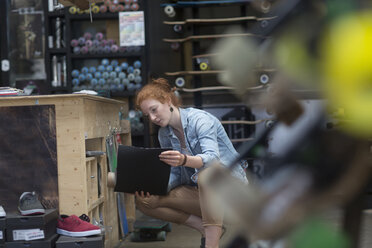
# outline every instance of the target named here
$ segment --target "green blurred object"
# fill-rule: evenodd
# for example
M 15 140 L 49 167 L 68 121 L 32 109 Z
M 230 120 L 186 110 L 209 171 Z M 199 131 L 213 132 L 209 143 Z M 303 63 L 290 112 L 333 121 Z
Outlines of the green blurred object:
M 357 7 L 356 4 L 357 1 L 353 0 L 326 0 L 327 10 L 327 17 L 328 21 L 332 20 L 349 13 L 356 10 Z
M 304 221 L 291 235 L 289 239 L 291 248 L 347 248 L 351 247 L 349 239 L 343 234 L 338 230 L 325 221 L 318 218 L 311 217 Z

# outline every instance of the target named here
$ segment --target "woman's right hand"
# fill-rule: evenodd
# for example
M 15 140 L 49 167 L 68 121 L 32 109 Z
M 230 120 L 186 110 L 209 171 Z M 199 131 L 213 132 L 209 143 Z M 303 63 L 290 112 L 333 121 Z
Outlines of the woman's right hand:
M 185 156 L 187 156 L 183 154 L 178 151 L 174 150 L 168 150 L 170 151 L 166 151 L 162 152 L 159 156 L 159 159 L 169 165 L 175 167 L 180 166 L 185 160 Z

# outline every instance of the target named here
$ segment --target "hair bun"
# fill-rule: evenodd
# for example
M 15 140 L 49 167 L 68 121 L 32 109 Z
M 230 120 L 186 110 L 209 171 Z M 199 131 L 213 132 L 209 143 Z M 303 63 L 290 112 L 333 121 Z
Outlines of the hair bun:
M 168 90 L 169 91 L 173 91 L 170 85 L 166 79 L 164 78 L 159 78 L 152 81 L 153 84 L 156 84 Z

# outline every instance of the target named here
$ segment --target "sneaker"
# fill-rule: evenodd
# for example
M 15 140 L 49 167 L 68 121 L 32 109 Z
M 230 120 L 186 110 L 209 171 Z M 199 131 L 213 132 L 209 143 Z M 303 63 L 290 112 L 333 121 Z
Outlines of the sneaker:
M 100 227 L 94 225 L 81 219 L 75 215 L 68 216 L 66 215 L 61 215 L 59 219 L 58 217 L 57 228 L 57 233 L 63 235 L 74 237 L 82 237 L 101 234 L 101 230 Z
M 3 207 L 0 205 L 0 217 L 5 217 L 6 215 L 6 213 Z
M 20 212 L 23 216 L 40 214 L 44 214 L 45 213 L 45 209 L 39 200 L 35 192 L 24 192 L 20 197 L 19 201 L 19 205 L 18 208 Z

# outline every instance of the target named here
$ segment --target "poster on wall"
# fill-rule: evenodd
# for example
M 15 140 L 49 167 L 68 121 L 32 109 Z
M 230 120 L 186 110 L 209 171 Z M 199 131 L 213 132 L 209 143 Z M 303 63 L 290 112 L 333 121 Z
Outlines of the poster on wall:
M 132 11 L 128 12 L 119 12 L 119 26 L 120 42 L 120 46 L 144 46 L 145 44 L 144 15 L 144 11 Z

